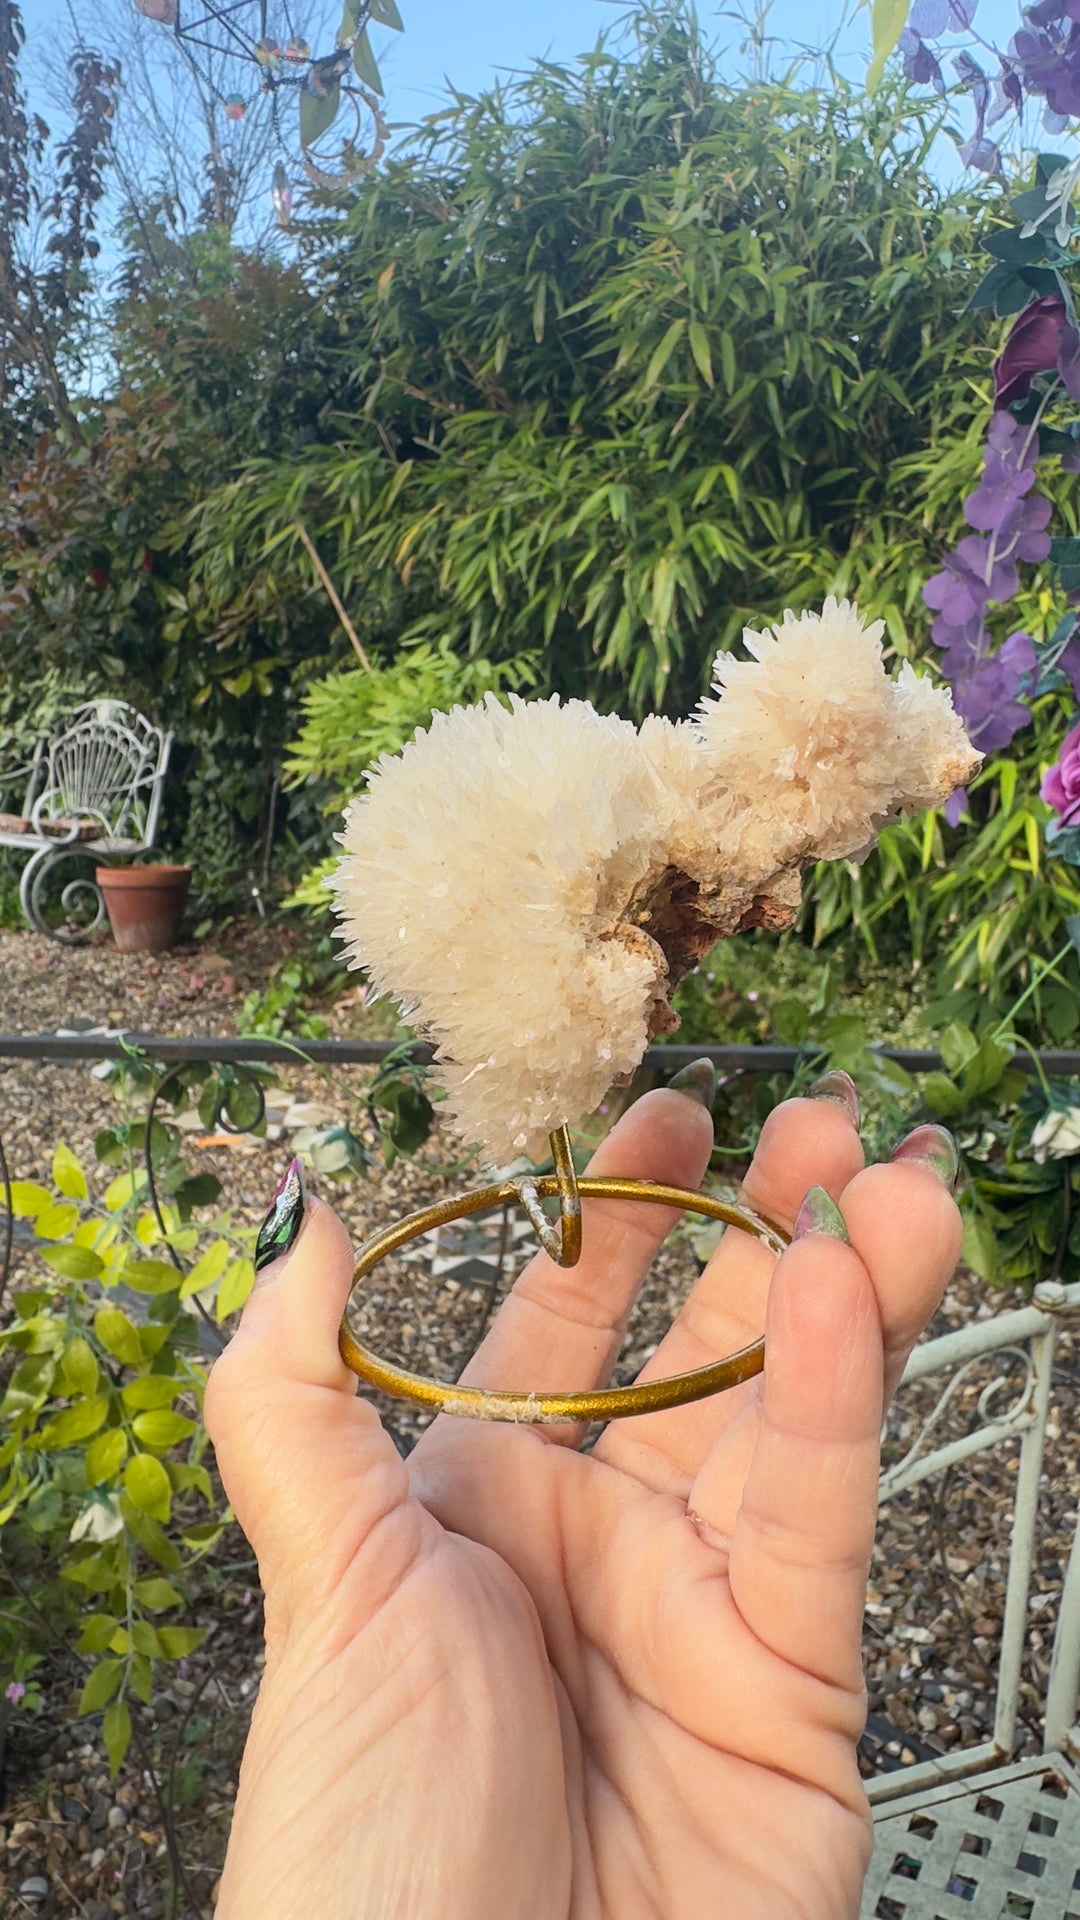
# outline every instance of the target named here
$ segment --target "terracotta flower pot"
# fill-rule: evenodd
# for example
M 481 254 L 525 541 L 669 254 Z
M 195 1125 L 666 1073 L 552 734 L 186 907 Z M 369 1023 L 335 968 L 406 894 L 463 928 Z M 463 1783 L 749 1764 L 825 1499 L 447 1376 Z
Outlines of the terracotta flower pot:
M 172 947 L 176 942 L 192 876 L 191 866 L 163 865 L 121 868 L 97 867 L 96 879 L 103 895 L 115 944 L 121 950 L 131 952 L 158 952 Z

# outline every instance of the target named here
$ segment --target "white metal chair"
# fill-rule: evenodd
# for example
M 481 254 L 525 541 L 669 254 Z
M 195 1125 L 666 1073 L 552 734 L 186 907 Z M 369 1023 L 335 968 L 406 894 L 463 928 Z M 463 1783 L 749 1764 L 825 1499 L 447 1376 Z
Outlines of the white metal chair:
M 1076 1529 L 1065 1579 L 1047 1686 L 1042 1754 L 1012 1762 L 1015 1738 L 1056 1330 L 1061 1315 L 1080 1312 L 1080 1287 L 1049 1282 L 1036 1290 L 1032 1306 L 982 1321 L 917 1348 L 904 1375 L 905 1384 L 947 1371 L 949 1380 L 906 1457 L 881 1477 L 881 1502 L 948 1466 L 1019 1434 L 1020 1447 L 993 1734 L 988 1742 L 879 1777 L 867 1784 L 876 1826 L 874 1852 L 863 1895 L 860 1920 L 1080 1920 L 1080 1723 L 1076 1717 L 1080 1684 L 1080 1523 Z M 931 1430 L 954 1395 L 957 1383 L 985 1354 L 1020 1349 L 1027 1372 L 1014 1405 L 973 1432 L 925 1451 Z M 980 1397 L 980 1414 L 989 1403 L 989 1390 Z
M 51 925 L 45 913 L 45 889 L 62 862 L 91 856 L 99 866 L 146 852 L 153 846 L 173 739 L 125 702 L 101 698 L 79 708 L 59 732 L 39 740 L 30 766 L 0 771 L 0 797 L 25 778 L 25 795 L 18 813 L 0 813 L 0 844 L 28 853 L 20 881 L 20 902 L 27 921 L 35 930 L 69 942 L 87 937 L 104 918 L 104 902 L 97 884 L 83 873 L 69 881 L 61 892 L 62 923 Z M 94 919 L 76 927 L 71 919 L 77 896 L 88 893 L 96 904 Z

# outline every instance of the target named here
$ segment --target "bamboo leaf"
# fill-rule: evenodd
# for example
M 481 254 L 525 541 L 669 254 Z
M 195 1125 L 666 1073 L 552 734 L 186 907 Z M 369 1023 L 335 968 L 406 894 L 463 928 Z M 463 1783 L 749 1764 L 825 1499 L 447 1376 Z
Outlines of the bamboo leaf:
M 689 323 L 689 340 L 693 356 L 698 369 L 709 388 L 715 386 L 709 342 L 704 328 L 699 321 L 695 320 Z
M 685 318 L 680 317 L 670 324 L 649 360 L 642 385 L 644 391 L 648 391 L 657 384 L 671 356 L 686 330 L 687 324 Z
M 872 41 L 872 58 L 867 72 L 866 91 L 873 94 L 881 80 L 886 62 L 896 45 L 907 21 L 910 0 L 872 0 L 871 13 Z

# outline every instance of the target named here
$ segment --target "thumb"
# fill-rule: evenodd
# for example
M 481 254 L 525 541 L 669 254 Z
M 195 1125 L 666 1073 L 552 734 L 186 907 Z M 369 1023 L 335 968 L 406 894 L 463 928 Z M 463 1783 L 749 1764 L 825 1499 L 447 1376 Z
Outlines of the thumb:
M 406 1469 L 371 1404 L 356 1397 L 357 1382 L 338 1355 L 337 1334 L 353 1279 L 353 1254 L 347 1229 L 329 1206 L 305 1194 L 299 1161 L 291 1163 L 259 1239 L 263 1247 L 273 1222 L 289 1251 L 260 1270 L 233 1340 L 212 1368 L 206 1389 L 205 1418 L 226 1493 L 258 1558 L 269 1615 L 287 1621 L 298 1607 L 317 1607 L 337 1585 L 374 1525 L 409 1494 Z

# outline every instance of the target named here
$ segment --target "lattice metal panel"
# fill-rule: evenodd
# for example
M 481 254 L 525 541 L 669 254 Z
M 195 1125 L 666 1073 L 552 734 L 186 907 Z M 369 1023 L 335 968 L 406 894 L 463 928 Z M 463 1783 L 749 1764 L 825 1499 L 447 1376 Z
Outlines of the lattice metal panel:
M 996 1772 L 921 1793 L 882 1812 L 876 1817 L 874 1854 L 864 1889 L 860 1920 L 1080 1920 L 1080 1775 L 1060 1756 L 1044 1756 Z

